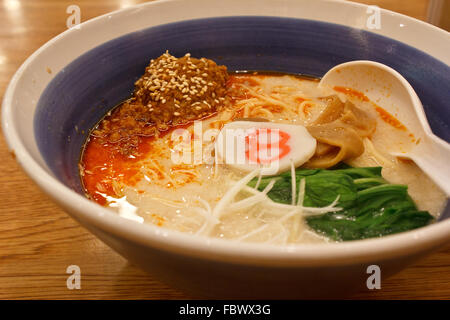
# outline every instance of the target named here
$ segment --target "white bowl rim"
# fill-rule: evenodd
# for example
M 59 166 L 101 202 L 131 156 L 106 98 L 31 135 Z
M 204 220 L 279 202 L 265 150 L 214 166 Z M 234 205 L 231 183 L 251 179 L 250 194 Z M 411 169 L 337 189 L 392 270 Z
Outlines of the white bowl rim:
M 187 256 L 243 264 L 291 266 L 307 265 L 312 266 L 330 264 L 339 265 L 368 261 L 378 256 L 387 259 L 419 252 L 421 247 L 429 250 L 434 249 L 450 239 L 450 218 L 419 229 L 388 236 L 340 243 L 318 244 L 304 244 L 283 246 L 248 243 L 238 243 L 234 241 L 202 237 L 165 229 L 148 224 L 142 224 L 122 218 L 113 212 L 91 201 L 67 187 L 41 167 L 28 152 L 16 129 L 13 117 L 12 99 L 20 77 L 35 58 L 55 42 L 63 38 L 74 30 L 67 30 L 46 43 L 30 56 L 21 66 L 10 81 L 3 99 L 2 114 L 2 123 L 3 131 L 10 149 L 15 155 L 18 162 L 29 176 L 55 201 L 68 211 L 76 219 L 105 231 L 142 245 L 156 248 Z M 106 14 L 84 22 L 83 25 L 91 24 L 108 16 L 116 15 L 139 7 L 160 5 L 158 3 L 177 2 L 181 0 L 163 0 L 158 2 L 145 3 Z M 419 24 L 424 28 L 432 29 L 437 33 L 447 32 L 424 22 L 382 9 L 383 14 L 401 16 L 411 23 Z M 367 7 L 366 5 L 341 1 L 344 5 Z M 331 0 L 320 0 L 325 3 Z

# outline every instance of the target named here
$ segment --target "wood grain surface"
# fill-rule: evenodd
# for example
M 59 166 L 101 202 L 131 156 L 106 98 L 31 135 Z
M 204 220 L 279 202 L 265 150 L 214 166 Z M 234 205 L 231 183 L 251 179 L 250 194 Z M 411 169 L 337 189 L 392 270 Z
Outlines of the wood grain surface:
M 125 260 L 81 227 L 48 199 L 24 173 L 9 153 L 3 137 L 0 136 L 0 299 L 167 299 L 194 298 L 166 285 L 153 276 L 145 273 Z M 85 21 L 102 14 L 144 1 L 108 0 L 103 1 L 85 0 L 26 0 L 1 0 L 0 5 L 0 98 L 4 94 L 7 85 L 14 72 L 27 57 L 44 43 L 66 29 L 67 7 L 73 3 L 81 7 L 81 20 Z M 362 299 L 450 299 L 450 245 L 388 279 L 383 279 L 381 290 L 359 292 L 349 298 Z M 364 2 L 395 10 L 420 19 L 425 19 L 427 0 L 380 0 Z M 68 290 L 66 286 L 66 268 L 70 265 L 79 265 L 82 273 L 81 290 Z

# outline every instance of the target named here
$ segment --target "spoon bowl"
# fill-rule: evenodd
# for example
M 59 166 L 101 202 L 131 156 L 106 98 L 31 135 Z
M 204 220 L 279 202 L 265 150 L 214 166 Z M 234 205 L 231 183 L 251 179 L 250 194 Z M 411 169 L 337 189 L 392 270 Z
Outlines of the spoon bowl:
M 446 193 L 447 197 L 450 196 L 450 148 L 450 144 L 433 134 L 426 117 L 421 101 L 412 87 L 402 75 L 393 69 L 383 64 L 374 61 L 360 60 L 345 63 L 335 66 L 326 73 L 320 81 L 319 86 L 335 88 L 336 86 L 350 88 L 361 92 L 372 101 L 397 117 L 407 128 L 413 128 L 416 144 L 407 152 L 392 152 L 391 155 L 412 160 Z

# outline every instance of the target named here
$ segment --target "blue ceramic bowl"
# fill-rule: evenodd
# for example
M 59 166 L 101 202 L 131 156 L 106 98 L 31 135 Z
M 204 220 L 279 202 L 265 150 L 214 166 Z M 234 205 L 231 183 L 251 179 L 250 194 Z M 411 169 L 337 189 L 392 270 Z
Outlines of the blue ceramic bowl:
M 142 267 L 183 288 L 211 295 L 256 297 L 260 294 L 271 297 L 323 296 L 327 293 L 346 292 L 365 283 L 364 265 L 382 264 L 387 276 L 449 240 L 450 228 L 449 219 L 423 229 L 383 238 L 320 246 L 274 247 L 264 248 L 260 245 L 248 244 L 239 247 L 218 239 L 204 239 L 125 220 L 83 197 L 78 168 L 81 149 L 91 128 L 112 108 L 131 95 L 134 83 L 142 74 L 150 59 L 157 57 L 167 50 L 177 57 L 189 52 L 195 57 L 206 57 L 225 65 L 231 70 L 266 70 L 302 74 L 319 77 L 335 65 L 352 60 L 371 60 L 383 63 L 395 69 L 409 81 L 421 99 L 433 132 L 446 141 L 450 141 L 450 68 L 442 58 L 450 40 L 444 31 L 403 16 L 382 12 L 387 29 L 375 32 L 361 29 L 356 21 L 366 14 L 366 6 L 322 1 L 312 4 L 306 1 L 279 3 L 275 1 L 245 2 L 231 1 L 222 8 L 213 6 L 195 13 L 195 8 L 209 6 L 204 0 L 189 1 L 194 9 L 185 7 L 178 1 L 165 1 L 121 11 L 83 24 L 80 30 L 70 30 L 47 44 L 31 57 L 17 73 L 8 90 L 4 104 L 4 128 L 9 144 L 26 170 L 46 192 L 77 220 L 117 251 Z M 421 51 L 427 45 L 413 47 L 416 29 L 422 30 L 423 36 L 446 41 L 445 46 L 433 54 Z M 393 28 L 405 22 L 412 27 L 408 30 Z M 53 68 L 55 76 L 43 73 L 44 66 Z M 28 88 L 30 93 L 19 97 L 19 89 Z M 180 18 L 183 9 L 192 14 L 189 18 Z M 202 273 L 210 276 L 208 282 L 201 278 Z M 338 16 L 335 12 L 345 12 L 347 16 Z M 392 33 L 398 40 L 385 36 Z M 281 14 L 279 5 L 286 7 Z M 444 216 L 450 216 L 448 207 Z
M 87 52 L 65 67 L 49 84 L 39 99 L 34 121 L 34 128 L 38 145 L 48 165 L 56 176 L 78 192 L 82 192 L 77 164 L 80 156 L 80 151 L 90 129 L 113 107 L 130 96 L 134 87 L 134 83 L 142 74 L 150 59 L 156 58 L 167 50 L 175 56 L 182 56 L 189 51 L 195 57 L 205 57 L 227 66 L 230 71 L 243 70 L 266 70 L 293 73 L 321 77 L 335 65 L 352 60 L 370 60 L 380 62 L 394 68 L 408 80 L 418 94 L 424 106 L 427 117 L 434 133 L 450 142 L 450 109 L 447 104 L 450 99 L 450 67 L 429 55 L 412 47 L 395 40 L 366 31 L 340 25 L 303 19 L 240 16 L 190 20 L 154 27 L 131 33 L 105 43 Z M 86 134 L 75 132 L 75 126 Z

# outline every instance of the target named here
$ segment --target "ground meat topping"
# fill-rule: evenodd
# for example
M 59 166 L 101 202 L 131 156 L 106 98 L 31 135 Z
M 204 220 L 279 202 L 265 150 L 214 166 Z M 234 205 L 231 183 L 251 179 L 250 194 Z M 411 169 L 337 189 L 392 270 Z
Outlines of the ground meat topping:
M 203 58 L 199 59 L 192 58 L 189 53 L 181 58 L 176 58 L 167 52 L 155 60 L 151 60 L 150 64 L 146 69 L 145 74 L 135 83 L 136 87 L 134 95 L 143 105 L 147 106 L 151 117 L 159 129 L 166 130 L 169 124 L 176 125 L 202 118 L 218 111 L 226 95 L 226 83 L 228 79 L 228 74 L 225 66 L 218 66 L 214 61 Z
M 151 61 L 143 76 L 136 81 L 133 96 L 118 107 L 100 123 L 92 133 L 93 136 L 106 142 L 117 143 L 122 154 L 131 154 L 138 143 L 140 136 L 153 136 L 172 127 L 189 123 L 195 120 L 207 117 L 221 110 L 226 103 L 228 74 L 226 66 L 219 66 L 213 61 L 205 58 L 197 59 L 191 57 L 189 53 L 180 58 L 174 57 L 167 52 Z

